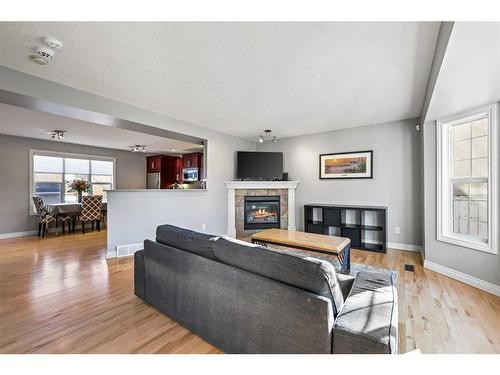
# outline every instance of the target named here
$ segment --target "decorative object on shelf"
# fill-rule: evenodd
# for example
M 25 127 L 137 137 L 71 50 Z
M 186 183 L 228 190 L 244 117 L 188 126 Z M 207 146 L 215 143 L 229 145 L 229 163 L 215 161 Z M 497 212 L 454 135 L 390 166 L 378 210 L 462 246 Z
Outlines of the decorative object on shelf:
M 50 133 L 50 139 L 53 140 L 61 140 L 64 138 L 64 134 L 68 131 L 62 130 L 54 130 L 54 131 Z
M 129 146 L 130 151 L 133 152 L 146 152 L 146 146 L 144 145 L 132 145 L 134 146 Z
M 82 196 L 83 192 L 87 192 L 90 190 L 91 186 L 89 182 L 87 180 L 83 179 L 75 179 L 69 184 L 70 192 L 74 192 L 77 193 L 78 197 L 78 202 L 82 204 Z
M 369 179 L 373 178 L 373 150 L 368 151 L 364 151 L 323 154 L 319 155 L 319 179 Z
M 268 130 L 264 130 L 264 135 L 259 135 L 258 141 L 260 142 L 258 143 L 263 143 L 266 141 L 270 141 L 273 143 L 277 143 L 278 141 L 277 137 L 275 136 L 271 136 L 271 130 L 267 129 Z

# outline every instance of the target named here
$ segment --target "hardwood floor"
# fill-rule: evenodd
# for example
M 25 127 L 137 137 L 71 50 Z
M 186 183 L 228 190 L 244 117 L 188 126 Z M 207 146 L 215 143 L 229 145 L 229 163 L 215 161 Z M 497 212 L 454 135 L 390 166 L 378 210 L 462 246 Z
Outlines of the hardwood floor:
M 133 257 L 105 260 L 106 231 L 85 234 L 51 235 L 43 240 L 34 237 L 0 240 L 0 353 L 219 353 L 220 351 L 135 297 L 133 293 Z M 424 353 L 500 353 L 500 298 L 448 278 L 423 268 L 419 253 L 391 250 L 386 255 L 354 250 L 351 261 L 396 269 L 399 273 L 398 285 L 399 299 L 399 352 L 403 353 L 417 349 Z M 404 264 L 415 264 L 415 272 L 404 271 Z

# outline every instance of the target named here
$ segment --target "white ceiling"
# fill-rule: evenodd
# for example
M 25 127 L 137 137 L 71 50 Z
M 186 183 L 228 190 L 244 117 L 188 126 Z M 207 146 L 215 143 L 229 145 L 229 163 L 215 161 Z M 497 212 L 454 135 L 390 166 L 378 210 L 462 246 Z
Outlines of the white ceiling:
M 92 93 L 213 129 L 247 138 L 255 138 L 257 134 L 268 128 L 281 137 L 373 124 L 416 117 L 420 114 L 439 27 L 438 22 L 318 23 L 115 23 L 83 23 L 0 23 L 0 65 L 21 71 Z M 64 48 L 47 67 L 36 65 L 28 57 L 33 47 L 47 34 L 64 41 Z
M 68 131 L 62 140 L 67 143 L 77 144 L 123 150 L 129 150 L 129 146 L 137 144 L 146 145 L 148 153 L 178 153 L 203 150 L 200 146 L 195 144 L 131 131 L 117 128 L 110 127 L 68 118 L 8 105 L 0 104 L 0 134 L 10 135 L 48 140 L 51 132 L 56 129 Z
M 426 118 L 426 122 L 460 113 L 470 109 L 500 101 L 500 22 L 456 22 L 453 28 L 436 84 L 434 89 Z

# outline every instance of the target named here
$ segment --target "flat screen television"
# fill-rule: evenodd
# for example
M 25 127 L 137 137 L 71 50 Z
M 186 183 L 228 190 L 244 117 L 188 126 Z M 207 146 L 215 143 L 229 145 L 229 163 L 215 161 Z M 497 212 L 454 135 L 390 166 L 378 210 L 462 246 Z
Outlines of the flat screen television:
M 255 152 L 239 151 L 237 154 L 237 179 L 256 180 L 281 180 L 283 173 L 283 153 L 279 152 Z

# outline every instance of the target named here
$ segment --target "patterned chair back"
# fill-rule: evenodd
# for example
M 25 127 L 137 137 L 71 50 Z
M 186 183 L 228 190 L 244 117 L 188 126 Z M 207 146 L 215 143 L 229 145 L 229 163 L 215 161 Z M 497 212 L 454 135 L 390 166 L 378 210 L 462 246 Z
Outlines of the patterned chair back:
M 86 196 L 82 197 L 82 209 L 81 220 L 84 221 L 97 220 L 101 219 L 102 213 L 102 195 L 97 195 L 93 196 Z
M 42 198 L 37 196 L 33 196 L 33 201 L 35 206 L 37 218 L 41 220 L 43 220 L 49 213 L 46 207 Z

